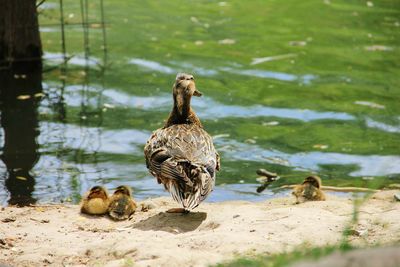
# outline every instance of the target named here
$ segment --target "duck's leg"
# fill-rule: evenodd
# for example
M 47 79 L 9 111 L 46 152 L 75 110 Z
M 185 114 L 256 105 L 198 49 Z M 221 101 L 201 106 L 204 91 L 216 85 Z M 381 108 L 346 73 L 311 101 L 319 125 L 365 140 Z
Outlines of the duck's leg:
M 168 210 L 167 209 L 167 213 L 179 213 L 186 214 L 190 212 L 190 211 L 183 208 L 172 208 Z

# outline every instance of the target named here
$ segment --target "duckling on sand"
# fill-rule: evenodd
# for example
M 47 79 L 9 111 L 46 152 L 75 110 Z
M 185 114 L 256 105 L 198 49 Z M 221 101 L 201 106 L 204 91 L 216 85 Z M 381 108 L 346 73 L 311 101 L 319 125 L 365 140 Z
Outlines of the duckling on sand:
M 86 193 L 82 201 L 81 206 L 81 212 L 84 213 L 92 215 L 101 215 L 107 213 L 109 205 L 109 198 L 107 190 L 104 187 L 100 186 L 94 186 Z
M 126 186 L 118 186 L 113 194 L 110 199 L 109 209 L 108 210 L 110 217 L 116 220 L 124 220 L 129 218 L 135 211 L 137 207 L 136 203 L 132 197 L 132 191 L 130 187 Z
M 326 200 L 325 194 L 324 193 L 321 189 L 322 183 L 321 178 L 317 176 L 310 176 L 306 178 L 305 179 L 302 184 L 298 185 L 295 186 L 292 193 L 296 198 L 296 204 L 304 202 L 309 200 L 314 201 L 322 201 Z

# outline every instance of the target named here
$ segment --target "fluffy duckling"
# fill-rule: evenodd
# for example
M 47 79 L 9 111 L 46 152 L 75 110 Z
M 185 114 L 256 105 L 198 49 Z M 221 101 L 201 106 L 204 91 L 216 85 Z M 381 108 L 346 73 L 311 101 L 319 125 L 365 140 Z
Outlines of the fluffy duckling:
M 107 213 L 109 205 L 109 198 L 107 190 L 104 187 L 100 186 L 94 186 L 86 193 L 83 199 L 81 206 L 81 212 L 86 214 L 95 215 L 102 215 L 106 213 Z
M 310 176 L 306 178 L 305 179 L 302 184 L 298 185 L 295 186 L 292 193 L 296 198 L 296 204 L 298 204 L 309 200 L 314 201 L 322 201 L 326 200 L 325 194 L 324 193 L 321 189 L 322 183 L 321 178 L 317 176 Z
M 152 175 L 156 177 L 157 182 L 163 184 L 166 190 L 169 191 L 174 200 L 180 204 L 183 208 L 171 209 L 167 212 L 186 213 L 195 208 L 212 192 L 215 183 L 216 173 L 219 169 L 220 163 L 218 154 L 214 147 L 212 138 L 204 129 L 199 119 L 191 107 L 191 97 L 203 95 L 197 90 L 193 76 L 189 74 L 179 73 L 176 78 L 173 88 L 173 107 L 171 112 L 164 127 L 157 130 L 153 133 L 147 142 L 144 151 L 147 167 Z
M 137 206 L 135 202 L 131 195 L 132 193 L 131 188 L 127 186 L 118 186 L 113 194 L 110 199 L 109 209 L 108 210 L 110 217 L 116 220 L 124 220 L 129 218 L 135 211 L 137 207 Z

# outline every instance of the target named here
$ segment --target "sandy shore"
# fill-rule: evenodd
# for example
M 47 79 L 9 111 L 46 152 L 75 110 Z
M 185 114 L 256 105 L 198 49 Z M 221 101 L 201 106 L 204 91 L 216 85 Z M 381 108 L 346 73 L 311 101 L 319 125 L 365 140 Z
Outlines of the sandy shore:
M 353 213 L 353 200 L 328 195 L 327 201 L 319 202 L 310 202 L 294 205 L 294 198 L 285 198 L 255 203 L 251 202 L 240 202 L 204 203 L 192 213 L 185 215 L 164 213 L 167 209 L 176 206 L 170 198 L 159 198 L 151 200 L 154 208 L 146 212 L 137 212 L 129 221 L 115 222 L 105 217 L 91 217 L 79 214 L 79 206 L 44 206 L 17 208 L 7 207 L 0 210 L 0 266 L 4 264 L 12 266 L 159 266 L 204 266 L 230 260 L 240 255 L 249 256 L 261 253 L 272 254 L 287 251 L 304 246 L 318 246 L 338 244 L 342 239 L 343 229 L 350 223 Z M 394 191 L 384 191 L 375 194 L 360 207 L 360 217 L 350 241 L 355 245 L 362 246 L 393 244 L 400 240 L 400 202 L 395 202 L 393 198 Z

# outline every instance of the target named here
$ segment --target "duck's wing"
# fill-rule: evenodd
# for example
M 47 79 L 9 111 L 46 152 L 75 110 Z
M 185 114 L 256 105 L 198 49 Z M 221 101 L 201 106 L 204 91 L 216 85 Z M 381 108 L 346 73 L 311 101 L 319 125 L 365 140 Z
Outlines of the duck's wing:
M 202 128 L 195 125 L 183 125 L 175 125 L 155 131 L 145 146 L 145 153 L 147 165 L 150 171 L 159 181 L 163 183 L 168 191 L 170 191 L 175 200 L 182 203 L 184 207 L 194 208 L 212 191 L 215 181 L 215 174 L 219 167 L 219 157 L 213 145 L 212 138 Z
M 173 176 L 170 178 L 183 178 L 179 170 L 177 170 L 175 163 L 186 162 L 190 163 L 191 165 L 202 166 L 207 169 L 211 176 L 215 177 L 215 171 L 219 169 L 219 156 L 215 149 L 210 135 L 200 127 L 194 125 L 178 124 L 180 125 L 175 125 L 155 131 L 148 141 L 145 147 L 145 154 L 147 165 L 151 172 L 158 175 L 164 172 L 166 176 Z M 171 164 L 162 164 L 169 162 Z M 171 165 L 169 167 L 163 165 Z

